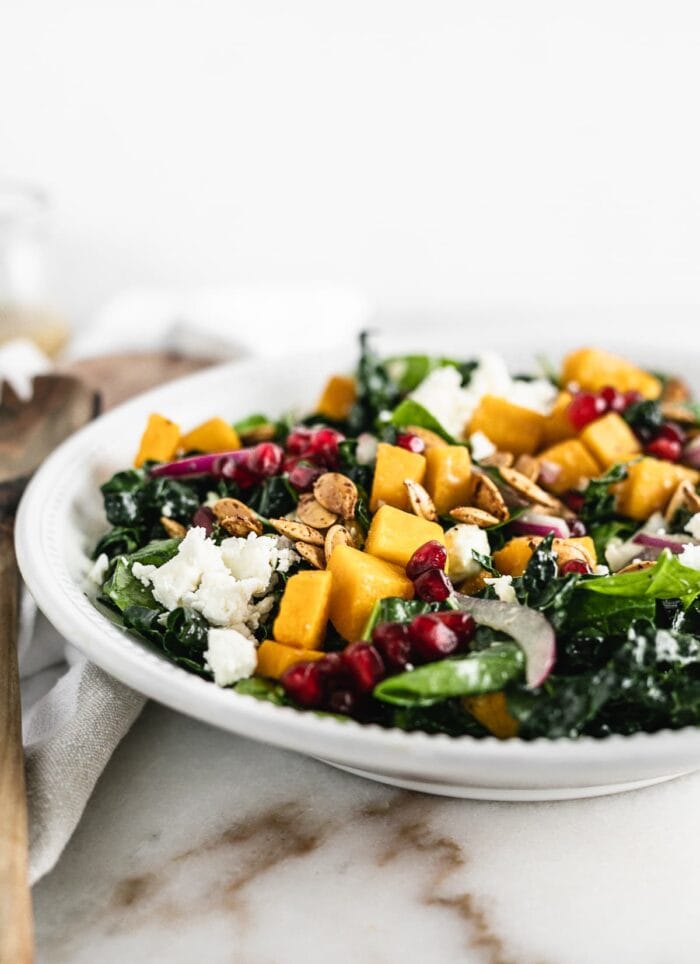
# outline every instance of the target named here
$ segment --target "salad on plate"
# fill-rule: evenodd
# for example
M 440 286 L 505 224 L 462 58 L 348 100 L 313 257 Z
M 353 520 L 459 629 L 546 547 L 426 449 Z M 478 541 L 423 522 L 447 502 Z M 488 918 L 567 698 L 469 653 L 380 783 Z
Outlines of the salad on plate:
M 90 578 L 97 586 L 96 600 L 126 627 L 186 669 L 235 692 L 303 710 L 389 727 L 459 736 L 533 739 L 633 733 L 700 724 L 700 408 L 676 374 L 651 372 L 596 347 L 574 351 L 556 368 L 542 360 L 532 374 L 511 374 L 500 356 L 485 352 L 466 359 L 413 355 L 380 359 L 364 334 L 356 372 L 331 375 L 312 413 L 283 416 L 257 413 L 232 423 L 219 416 L 185 429 L 158 412 L 149 416 L 132 468 L 119 472 L 101 487 L 110 528 L 97 542 Z

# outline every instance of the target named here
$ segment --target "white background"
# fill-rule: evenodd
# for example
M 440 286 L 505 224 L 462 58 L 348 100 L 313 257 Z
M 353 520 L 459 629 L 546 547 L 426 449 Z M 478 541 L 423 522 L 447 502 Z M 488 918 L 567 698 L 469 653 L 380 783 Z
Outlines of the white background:
M 391 310 L 424 306 L 599 304 L 700 305 L 700 132 L 700 7 L 695 3 L 506 0 L 409 2 L 405 0 L 250 0 L 119 0 L 5 0 L 0 6 L 0 175 L 24 177 L 47 185 L 55 199 L 59 295 L 77 320 L 85 317 L 107 298 L 131 284 L 330 279 L 358 285 Z

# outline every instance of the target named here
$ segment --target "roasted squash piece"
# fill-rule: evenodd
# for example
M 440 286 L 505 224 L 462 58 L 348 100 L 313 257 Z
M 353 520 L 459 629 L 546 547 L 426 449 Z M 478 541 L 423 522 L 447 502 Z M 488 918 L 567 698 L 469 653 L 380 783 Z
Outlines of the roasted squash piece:
M 621 416 L 615 412 L 611 412 L 587 425 L 580 434 L 580 439 L 604 468 L 608 468 L 619 462 L 630 460 L 641 451 L 639 442 L 629 426 Z
M 280 603 L 279 613 L 274 623 L 273 634 L 275 641 L 295 647 L 307 649 L 319 649 L 322 645 L 330 610 L 333 575 L 328 570 L 300 571 L 289 578 Z
M 444 531 L 438 523 L 428 521 L 388 505 L 384 505 L 377 512 L 372 520 L 365 545 L 365 551 L 390 563 L 405 567 L 415 550 L 427 542 L 433 540 L 445 543 Z
M 237 450 L 241 447 L 240 439 L 235 429 L 228 423 L 221 418 L 215 417 L 203 423 L 181 437 L 178 448 L 184 452 L 195 451 L 206 453 L 213 453 Z
M 413 584 L 400 569 L 376 557 L 346 545 L 337 545 L 327 565 L 333 577 L 331 596 L 330 617 L 333 625 L 343 638 L 350 642 L 360 639 L 376 601 L 388 597 L 413 598 Z
M 326 384 L 316 407 L 318 413 L 333 421 L 342 421 L 347 417 L 356 399 L 357 392 L 355 379 L 351 377 L 342 375 L 333 375 L 328 380 Z
M 591 391 L 598 391 L 609 384 L 621 391 L 639 391 L 645 398 L 656 399 L 661 395 L 662 384 L 656 377 L 634 365 L 625 359 L 599 349 L 583 348 L 568 355 L 563 362 L 562 378 L 563 384 L 576 383 L 580 388 Z
M 176 454 L 180 437 L 180 429 L 177 424 L 158 414 L 150 414 L 134 464 L 138 469 L 145 462 L 149 461 L 166 462 L 172 459 Z
M 521 576 L 525 570 L 533 553 L 542 541 L 542 536 L 519 536 L 510 540 L 499 550 L 493 554 L 494 564 L 501 574 L 515 576 Z M 593 540 L 589 537 L 571 537 L 566 539 L 558 538 L 553 539 L 552 547 L 556 554 L 560 563 L 573 558 L 586 562 L 592 570 L 597 564 L 597 558 Z
M 507 739 L 517 736 L 519 725 L 518 721 L 513 718 L 509 711 L 504 693 L 501 691 L 464 698 L 463 703 L 464 707 L 491 733 L 499 739 Z
M 649 457 L 645 457 L 628 465 L 628 477 L 616 487 L 618 512 L 639 521 L 644 521 L 655 512 L 659 511 L 663 512 L 678 484 L 686 479 L 697 485 L 699 473 L 689 468 Z
M 370 501 L 370 508 L 373 512 L 382 505 L 386 504 L 402 510 L 409 510 L 410 505 L 404 481 L 410 479 L 422 484 L 426 470 L 426 460 L 423 455 L 411 452 L 401 447 L 380 442 L 377 449 L 377 456 Z
M 425 486 L 432 499 L 439 515 L 445 515 L 455 507 L 467 504 L 470 489 L 471 467 L 471 457 L 466 446 L 445 445 L 428 448 L 425 454 L 426 463 Z
M 555 481 L 546 487 L 558 495 L 570 489 L 576 489 L 581 487 L 590 479 L 601 475 L 601 467 L 583 443 L 578 439 L 568 439 L 541 452 L 539 456 L 540 460 L 550 462 L 559 466 L 560 472 Z
M 479 431 L 485 434 L 499 450 L 510 452 L 515 455 L 526 454 L 534 454 L 541 446 L 544 435 L 546 417 L 539 413 L 512 403 L 504 399 L 491 395 L 484 395 L 472 417 L 469 427 L 469 435 Z
M 550 412 L 545 418 L 542 446 L 550 446 L 575 436 L 576 432 L 568 416 L 568 409 L 573 397 L 568 391 L 561 391 L 558 396 Z
M 307 650 L 282 644 L 272 640 L 265 640 L 259 647 L 257 651 L 257 667 L 256 671 L 258 675 L 278 680 L 288 668 L 300 662 L 306 662 L 322 659 L 325 653 L 318 650 Z

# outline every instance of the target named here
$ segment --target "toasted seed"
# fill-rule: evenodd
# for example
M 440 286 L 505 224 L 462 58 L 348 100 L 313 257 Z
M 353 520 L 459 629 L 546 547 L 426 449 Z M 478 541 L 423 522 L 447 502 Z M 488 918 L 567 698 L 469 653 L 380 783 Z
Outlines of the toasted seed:
M 513 466 L 514 469 L 531 480 L 532 482 L 536 482 L 539 476 L 541 467 L 540 460 L 529 455 L 525 454 L 521 454 L 516 460 Z
M 177 521 L 165 516 L 161 516 L 160 519 L 161 524 L 167 535 L 171 538 L 181 538 L 185 536 L 187 532 L 186 527 Z
M 433 447 L 442 447 L 448 444 L 443 438 L 436 433 L 428 429 L 418 426 L 411 425 L 405 427 L 404 431 L 422 439 L 425 444 L 426 450 Z
M 678 511 L 684 508 L 694 513 L 700 511 L 700 499 L 691 482 L 686 479 L 679 483 L 679 484 L 670 500 L 664 515 L 666 523 L 670 523 Z
M 496 485 L 488 475 L 474 472 L 472 478 L 472 500 L 476 507 L 494 516 L 500 521 L 505 521 L 509 515 L 509 511 L 501 493 Z
M 295 549 L 303 559 L 312 565 L 315 569 L 325 569 L 326 565 L 326 557 L 323 549 L 316 545 L 300 541 L 295 544 Z
M 499 523 L 499 519 L 490 513 L 476 507 L 457 507 L 448 514 L 458 522 L 475 525 L 481 528 L 488 528 Z
M 337 514 L 330 511 L 320 504 L 316 499 L 312 493 L 306 493 L 300 497 L 296 512 L 297 516 L 300 521 L 317 529 L 326 529 L 332 525 L 337 521 Z
M 220 520 L 219 524 L 229 535 L 239 537 L 246 537 L 249 533 L 253 532 L 257 535 L 261 535 L 263 530 L 262 524 L 259 520 L 241 516 L 232 516 Z
M 497 451 L 491 455 L 479 460 L 479 463 L 484 466 L 491 467 L 509 467 L 513 465 L 514 461 L 514 456 L 512 453 L 503 451 Z
M 438 517 L 437 511 L 434 502 L 425 488 L 413 479 L 405 479 L 404 484 L 407 491 L 410 505 L 415 515 L 428 521 L 436 521 Z
M 323 546 L 324 542 L 324 537 L 319 531 L 306 524 L 282 518 L 283 519 L 271 519 L 270 524 L 278 533 L 289 538 L 294 542 L 304 542 L 319 546 Z
M 275 425 L 271 423 L 265 423 L 256 426 L 241 435 L 242 442 L 246 445 L 251 445 L 273 440 L 277 433 L 277 429 Z
M 251 532 L 255 532 L 258 536 L 262 533 L 263 527 L 262 523 L 255 512 L 241 501 L 233 498 L 223 498 L 212 504 L 211 508 L 213 513 L 226 532 L 231 535 L 244 536 Z
M 334 549 L 339 545 L 343 545 L 354 546 L 354 541 L 352 535 L 343 525 L 338 524 L 331 527 L 326 534 L 325 541 L 325 556 L 327 560 L 330 560 Z
M 651 568 L 656 565 L 656 560 L 636 560 L 614 573 L 617 575 L 645 570 Z
M 667 420 L 686 425 L 696 425 L 697 419 L 693 412 L 681 404 L 674 402 L 662 402 L 660 407 L 662 415 Z
M 354 516 L 357 504 L 358 496 L 357 488 L 352 480 L 341 473 L 329 472 L 320 476 L 314 484 L 313 493 L 317 501 L 326 509 L 344 519 L 349 519 Z
M 662 393 L 661 398 L 662 403 L 681 403 L 687 401 L 691 398 L 691 393 L 687 384 L 679 378 L 671 377 L 665 382 Z
M 517 492 L 529 500 L 547 508 L 556 508 L 560 505 L 559 500 L 552 496 L 530 479 L 517 470 L 502 466 L 499 470 L 501 476 L 506 483 Z

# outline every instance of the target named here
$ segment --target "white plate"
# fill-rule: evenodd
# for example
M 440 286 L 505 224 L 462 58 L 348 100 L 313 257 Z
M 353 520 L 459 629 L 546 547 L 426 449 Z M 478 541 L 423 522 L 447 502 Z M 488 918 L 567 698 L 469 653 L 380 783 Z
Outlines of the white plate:
M 337 353 L 333 356 L 301 356 L 286 360 L 245 361 L 203 372 L 143 395 L 104 416 L 68 440 L 42 466 L 24 495 L 17 522 L 17 548 L 21 571 L 38 604 L 57 630 L 109 673 L 149 697 L 226 730 L 311 755 L 370 778 L 409 788 L 447 795 L 502 800 L 562 799 L 611 793 L 667 779 L 700 768 L 700 728 L 610 738 L 524 742 L 434 736 L 342 722 L 268 704 L 224 690 L 185 671 L 105 617 L 88 599 L 86 582 L 91 546 L 106 525 L 98 486 L 115 471 L 130 464 L 148 413 L 158 410 L 188 427 L 216 413 L 233 419 L 257 410 L 274 414 L 313 403 L 328 371 L 352 368 L 354 357 Z M 489 326 L 489 344 L 504 350 L 514 368 L 522 370 L 532 366 L 532 349 L 524 347 L 526 333 L 530 344 L 537 345 L 532 326 Z M 648 345 L 636 355 L 654 367 L 680 371 L 700 385 L 699 363 L 690 357 L 669 354 Z M 429 349 L 469 357 L 479 342 L 462 327 L 452 332 L 430 333 Z M 420 347 L 420 335 L 410 339 L 405 334 L 390 346 L 394 351 Z

